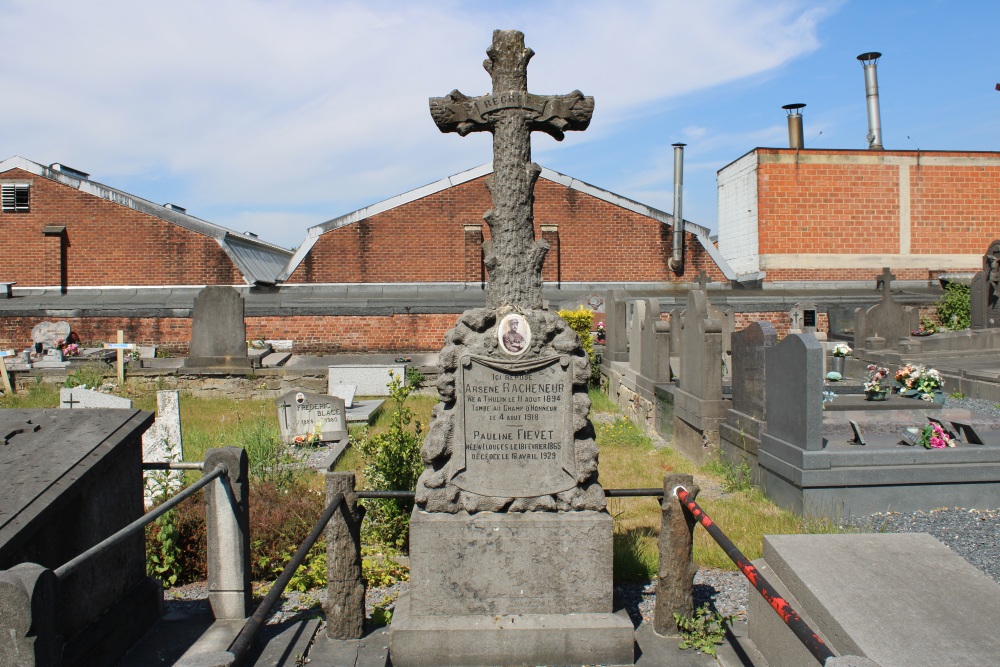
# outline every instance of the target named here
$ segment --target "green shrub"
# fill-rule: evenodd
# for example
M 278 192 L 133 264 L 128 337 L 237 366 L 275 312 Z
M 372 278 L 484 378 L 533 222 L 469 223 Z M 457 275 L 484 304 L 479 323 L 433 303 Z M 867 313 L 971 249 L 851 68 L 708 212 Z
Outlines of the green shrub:
M 594 350 L 593 337 L 591 331 L 593 323 L 593 312 L 581 306 L 578 310 L 562 310 L 557 312 L 578 335 L 582 346 L 590 360 L 591 373 L 589 381 L 589 387 L 598 387 L 600 383 L 600 364 Z
M 970 287 L 956 282 L 949 282 L 945 287 L 945 294 L 936 305 L 936 310 L 939 321 L 950 330 L 960 330 L 969 328 L 971 321 Z
M 424 385 L 425 377 L 420 369 L 414 366 L 408 366 L 405 371 L 407 383 L 414 389 L 419 389 Z
M 387 432 L 363 435 L 355 444 L 364 460 L 363 474 L 366 488 L 374 490 L 415 490 L 416 483 L 423 466 L 420 456 L 422 442 L 420 421 L 414 420 L 411 410 L 404 404 L 415 388 L 403 384 L 402 379 L 390 371 L 389 394 L 393 407 Z M 413 504 L 412 500 L 378 499 L 364 500 L 366 513 L 363 525 L 363 533 L 366 540 L 372 540 L 384 545 L 405 549 L 408 544 L 408 526 Z
M 593 322 L 593 312 L 581 306 L 579 309 L 571 311 L 567 310 L 562 310 L 557 312 L 578 335 L 582 345 L 588 356 L 593 359 L 594 355 L 593 346 L 593 338 L 591 333 L 591 329 Z
M 103 384 L 105 375 L 105 366 L 99 362 L 89 363 L 71 372 L 68 376 L 64 384 L 65 388 L 84 387 L 94 389 L 98 388 Z

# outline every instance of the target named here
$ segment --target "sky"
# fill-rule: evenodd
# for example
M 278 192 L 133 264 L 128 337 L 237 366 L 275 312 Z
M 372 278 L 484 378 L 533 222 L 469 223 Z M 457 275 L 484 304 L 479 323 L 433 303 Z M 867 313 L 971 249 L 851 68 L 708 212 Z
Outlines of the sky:
M 881 51 L 878 69 L 884 146 L 901 150 L 1000 150 L 999 2 L 988 0 L 941 1 L 765 0 L 550 0 L 507 1 L 172 0 L 168 3 L 103 0 L 76 3 L 0 0 L 0 42 L 6 66 L 0 67 L 0 160 L 17 155 L 46 165 L 57 161 L 90 174 L 93 180 L 158 203 L 172 202 L 200 218 L 290 248 L 301 245 L 310 227 L 492 160 L 489 133 L 441 134 L 430 117 L 427 100 L 457 89 L 470 96 L 490 93 L 492 83 L 481 65 L 495 28 L 522 30 L 535 54 L 527 73 L 530 93 L 565 94 L 577 89 L 596 99 L 591 126 L 558 142 L 543 133 L 533 133 L 533 159 L 543 166 L 670 213 L 673 207 L 673 142 L 685 142 L 684 218 L 716 230 L 716 171 L 758 146 L 787 147 L 787 120 L 781 105 L 802 101 L 806 148 L 867 148 L 864 76 L 857 54 Z

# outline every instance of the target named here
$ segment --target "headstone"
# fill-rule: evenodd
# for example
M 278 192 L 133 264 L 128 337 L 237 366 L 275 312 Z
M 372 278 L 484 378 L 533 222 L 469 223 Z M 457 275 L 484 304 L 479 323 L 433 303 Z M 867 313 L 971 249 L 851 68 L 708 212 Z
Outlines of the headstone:
M 628 362 L 627 333 L 627 304 L 624 293 L 620 290 L 612 290 L 605 300 L 606 318 L 605 322 L 606 328 L 606 340 L 605 355 L 608 361 L 617 362 Z
M 658 382 L 657 357 L 656 326 L 660 319 L 660 307 L 658 301 L 651 299 L 639 299 L 634 302 L 632 315 L 629 357 L 629 365 L 636 378 L 636 383 L 641 392 L 646 394 L 647 399 L 652 400 L 652 394 L 653 386 Z
M 722 331 L 720 322 L 710 317 L 707 297 L 702 290 L 690 290 L 687 297 L 687 306 L 681 319 L 682 330 L 680 334 L 682 353 L 680 359 L 681 368 L 678 386 L 674 393 L 674 445 L 681 452 L 699 464 L 713 457 L 719 448 L 719 428 L 725 417 L 725 411 L 729 404 L 722 396 L 723 361 L 722 356 Z
M 681 359 L 681 388 L 692 395 L 705 400 L 718 400 L 722 398 L 721 342 L 721 322 L 709 318 L 709 304 L 704 292 L 693 290 L 688 293 L 688 302 L 684 317 L 681 345 L 684 353 Z
M 855 310 L 855 334 L 854 347 L 858 349 L 867 349 L 867 339 L 874 337 L 884 338 L 888 348 L 897 349 L 900 338 L 908 338 L 911 332 L 919 328 L 919 310 L 899 304 L 891 298 L 891 282 L 895 277 L 886 266 L 881 277 L 882 300 L 866 310 L 859 309 Z
M 768 435 L 804 450 L 819 450 L 823 448 L 822 426 L 823 422 L 823 388 L 822 379 L 824 351 L 821 343 L 813 336 L 806 334 L 791 334 L 776 345 L 765 349 L 765 372 L 767 383 L 765 399 Z
M 339 384 L 329 386 L 328 394 L 340 398 L 344 401 L 346 408 L 350 408 L 354 407 L 354 398 L 357 392 L 357 385 L 351 384 Z
M 358 396 L 387 396 L 389 383 L 392 375 L 405 381 L 406 364 L 372 365 L 344 365 L 330 366 L 328 370 L 328 395 L 336 395 L 334 390 L 337 386 L 348 385 L 353 385 Z
M 73 388 L 60 388 L 60 409 L 90 409 L 94 408 L 113 409 L 132 409 L 132 401 L 129 399 L 93 390 L 77 387 Z
M 153 424 L 142 436 L 143 462 L 174 462 L 183 460 L 183 446 L 179 400 L 179 392 L 173 390 L 157 391 L 157 417 Z M 159 496 L 170 496 L 183 487 L 183 471 L 145 471 L 144 497 L 146 508 L 152 507 Z
M 766 408 L 765 393 L 766 389 L 765 350 L 777 343 L 777 332 L 770 322 L 761 321 L 752 323 L 741 331 L 733 334 L 732 410 L 760 420 L 766 420 Z
M 970 285 L 970 328 L 975 329 L 982 329 L 987 327 L 987 286 L 985 280 L 984 272 L 980 271 L 975 274 Z
M 795 305 L 792 309 L 789 314 L 791 320 L 790 333 L 817 333 L 817 309 L 815 303 L 801 303 Z
M 296 443 L 296 438 L 308 438 L 313 434 L 318 434 L 317 443 L 338 442 L 348 437 L 345 403 L 343 399 L 333 396 L 296 391 L 291 391 L 277 399 L 277 410 L 279 426 L 282 437 L 286 443 Z
M 143 461 L 151 462 L 174 461 L 183 460 L 183 447 L 179 400 L 179 392 L 175 390 L 157 391 L 157 416 L 155 422 L 143 435 Z
M 191 341 L 189 355 L 185 362 L 185 367 L 223 367 L 250 368 L 246 342 L 245 307 L 243 297 L 235 288 L 227 286 L 206 286 L 196 296 L 192 313 Z
M 669 335 L 670 363 L 671 373 L 674 376 L 679 376 L 681 369 L 682 345 L 682 340 L 681 336 L 683 328 L 682 318 L 683 308 L 674 308 L 669 311 L 669 320 L 671 324 Z
M 443 132 L 491 131 L 494 136 L 494 172 L 487 182 L 494 206 L 485 216 L 493 239 L 483 246 L 489 276 L 486 307 L 466 311 L 444 340 L 437 386 L 440 400 L 422 450 L 425 469 L 418 482 L 410 530 L 411 591 L 401 595 L 392 620 L 391 661 L 395 666 L 485 664 L 500 656 L 506 664 L 632 664 L 634 639 L 631 621 L 612 612 L 612 522 L 597 475 L 597 452 L 588 415 L 589 360 L 577 337 L 560 316 L 543 308 L 541 268 L 548 244 L 535 240 L 531 192 L 541 168 L 530 162 L 530 131 L 543 130 L 561 140 L 564 131 L 586 129 L 594 103 L 578 91 L 561 97 L 528 94 L 526 70 L 531 54 L 518 31 L 495 31 L 486 67 L 493 77 L 493 94 L 471 99 L 459 92 L 431 100 L 431 114 Z M 523 342 L 507 337 L 512 319 Z
M 58 341 L 65 341 L 70 334 L 71 330 L 70 324 L 64 321 L 58 322 L 53 322 L 43 321 L 33 327 L 31 334 L 33 343 L 41 343 L 47 348 L 51 348 L 56 347 Z

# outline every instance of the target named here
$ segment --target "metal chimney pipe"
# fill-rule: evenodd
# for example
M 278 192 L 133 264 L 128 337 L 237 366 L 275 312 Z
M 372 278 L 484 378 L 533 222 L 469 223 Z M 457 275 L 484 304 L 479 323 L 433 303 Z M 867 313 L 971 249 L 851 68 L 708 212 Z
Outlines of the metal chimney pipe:
M 867 138 L 870 150 L 883 150 L 878 88 L 876 67 L 878 59 L 883 55 L 878 52 L 868 52 L 857 56 L 857 59 L 862 62 L 864 70 L 866 93 L 868 125 L 868 133 Z
M 804 149 L 803 117 L 799 111 L 807 105 L 803 103 L 794 103 L 781 106 L 788 112 L 788 126 L 789 148 L 794 149 Z
M 683 151 L 686 144 L 682 143 L 674 143 L 673 214 L 673 249 L 672 256 L 668 263 L 669 268 L 677 274 L 683 273 L 684 265 L 684 225 L 682 205 L 683 201 Z

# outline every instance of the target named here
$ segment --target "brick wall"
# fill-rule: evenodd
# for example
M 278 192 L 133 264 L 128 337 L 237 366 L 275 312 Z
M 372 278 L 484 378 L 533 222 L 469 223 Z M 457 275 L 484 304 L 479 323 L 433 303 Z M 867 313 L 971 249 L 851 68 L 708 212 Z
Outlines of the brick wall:
M 981 255 L 985 253 L 989 244 L 1000 235 L 1000 166 L 931 166 L 909 166 L 911 190 L 911 238 L 912 252 L 923 254 L 946 253 L 971 253 Z
M 930 151 L 802 150 L 759 148 L 719 171 L 719 249 L 739 272 L 747 262 L 744 224 L 755 211 L 760 264 L 768 282 L 799 280 L 869 280 L 887 265 L 902 279 L 934 280 L 939 273 L 975 271 L 989 243 L 1000 234 L 1000 153 Z M 729 200 L 744 190 L 748 162 L 756 160 L 756 206 L 734 206 Z
M 759 249 L 761 254 L 782 253 L 825 253 L 848 254 L 897 253 L 899 249 L 899 210 L 898 167 L 881 165 L 765 163 L 758 165 Z
M 287 282 L 294 283 L 417 282 L 465 282 L 470 278 L 468 238 L 475 236 L 467 226 L 480 224 L 485 240 L 491 237 L 482 216 L 492 205 L 482 177 L 455 186 L 323 234 Z M 542 270 L 547 282 L 664 281 L 689 282 L 703 268 L 713 280 L 723 280 L 722 273 L 690 232 L 686 234 L 685 275 L 679 278 L 666 266 L 672 251 L 671 228 L 664 223 L 541 177 L 536 183 L 534 217 L 536 238 L 544 238 L 542 227 L 556 226 L 557 241 Z
M 17 282 L 19 287 L 60 285 L 62 274 L 69 287 L 103 285 L 166 285 L 243 284 L 242 276 L 214 239 L 149 215 L 19 169 L 14 169 L 0 174 L 0 181 L 30 182 L 30 213 L 0 213 L 5 251 L 0 280 Z M 66 226 L 61 260 L 58 236 L 43 236 L 45 226 Z
M 253 339 L 291 339 L 295 341 L 294 351 L 302 353 L 437 351 L 441 349 L 445 333 L 458 321 L 459 314 L 407 314 L 387 316 L 330 316 L 246 317 L 247 337 Z M 187 354 L 191 335 L 191 320 L 187 318 L 152 318 L 85 317 L 81 318 L 57 318 L 69 322 L 72 330 L 78 334 L 85 346 L 115 341 L 118 329 L 124 330 L 124 341 L 141 345 L 155 345 L 174 354 Z M 30 346 L 32 328 L 40 322 L 56 319 L 48 317 L 2 317 L 0 321 L 0 348 L 13 348 L 19 351 Z

